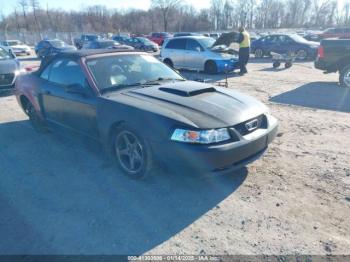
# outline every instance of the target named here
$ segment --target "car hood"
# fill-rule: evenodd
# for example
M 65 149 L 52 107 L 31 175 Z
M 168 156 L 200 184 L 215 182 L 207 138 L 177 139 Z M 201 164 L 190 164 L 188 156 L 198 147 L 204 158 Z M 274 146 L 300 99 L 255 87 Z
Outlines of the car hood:
M 12 46 L 12 48 L 17 49 L 28 49 L 29 47 L 25 45 L 14 45 L 16 46 Z
M 142 108 L 143 105 L 148 102 L 152 105 L 152 110 L 157 106 L 157 112 L 181 122 L 184 124 L 198 128 L 216 128 L 232 126 L 265 113 L 267 112 L 267 108 L 260 102 L 253 98 L 235 91 L 211 85 L 190 81 L 178 81 L 161 85 L 123 91 L 122 93 L 118 92 L 111 94 L 106 98 L 120 102 L 123 96 L 134 99 L 133 106 Z
M 217 39 L 213 45 L 213 47 L 217 46 L 224 45 L 228 47 L 233 43 L 237 42 L 239 37 L 239 32 L 231 32 L 227 33 L 224 33 Z
M 9 59 L 7 60 L 0 60 L 0 74 L 4 74 L 13 73 L 20 68 L 17 61 L 13 59 Z

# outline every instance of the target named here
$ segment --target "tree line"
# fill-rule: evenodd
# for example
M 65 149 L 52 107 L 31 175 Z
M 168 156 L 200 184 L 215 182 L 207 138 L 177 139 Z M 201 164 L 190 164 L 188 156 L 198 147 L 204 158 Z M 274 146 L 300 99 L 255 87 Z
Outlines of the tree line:
M 11 13 L 6 15 L 0 12 L 0 31 L 7 32 L 42 34 L 46 32 L 91 32 L 106 33 L 129 32 L 141 34 L 148 34 L 149 32 L 162 31 L 176 32 L 183 31 L 222 31 L 234 29 L 241 25 L 255 29 L 294 28 L 325 28 L 335 26 L 343 26 L 350 25 L 350 0 L 345 0 L 341 7 L 337 0 L 211 0 L 210 8 L 200 10 L 182 0 L 152 0 L 150 10 L 141 10 L 133 9 L 125 10 L 111 9 L 101 5 L 85 7 L 78 11 L 69 11 L 51 8 L 49 5 L 41 6 L 38 0 L 18 0 Z

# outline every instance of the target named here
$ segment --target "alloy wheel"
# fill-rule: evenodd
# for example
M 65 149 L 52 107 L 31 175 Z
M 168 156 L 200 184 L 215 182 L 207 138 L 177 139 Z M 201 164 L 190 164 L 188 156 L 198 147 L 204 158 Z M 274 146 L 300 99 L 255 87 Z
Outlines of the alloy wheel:
M 116 155 L 120 165 L 128 174 L 133 175 L 137 175 L 142 169 L 144 165 L 145 157 L 144 149 L 141 143 L 137 137 L 131 131 L 124 130 L 119 133 L 116 138 L 115 145 L 115 149 Z

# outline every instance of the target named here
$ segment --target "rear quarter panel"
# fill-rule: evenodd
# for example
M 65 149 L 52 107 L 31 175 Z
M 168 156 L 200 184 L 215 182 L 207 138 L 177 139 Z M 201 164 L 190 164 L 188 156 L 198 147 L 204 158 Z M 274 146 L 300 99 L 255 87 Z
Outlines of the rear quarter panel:
M 21 101 L 24 97 L 29 100 L 29 101 L 34 107 L 38 113 L 39 116 L 43 118 L 43 117 L 40 106 L 38 97 L 39 91 L 38 87 L 39 85 L 38 83 L 39 79 L 36 73 L 29 73 L 31 74 L 22 75 L 17 78 L 15 85 L 15 95 L 18 102 L 20 106 L 24 109 L 22 104 Z

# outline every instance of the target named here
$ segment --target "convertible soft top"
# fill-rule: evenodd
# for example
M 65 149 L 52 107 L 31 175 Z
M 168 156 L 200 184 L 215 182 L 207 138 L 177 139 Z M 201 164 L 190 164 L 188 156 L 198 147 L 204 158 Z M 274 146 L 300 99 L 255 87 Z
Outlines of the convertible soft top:
M 83 50 L 78 50 L 64 51 L 57 54 L 48 56 L 43 59 L 40 66 L 39 70 L 36 72 L 41 72 L 46 66 L 48 64 L 54 59 L 61 58 L 66 58 L 77 59 L 94 55 L 105 54 L 112 53 L 110 54 L 117 53 L 139 53 L 142 51 L 134 50 L 128 50 L 108 49 L 81 49 Z

